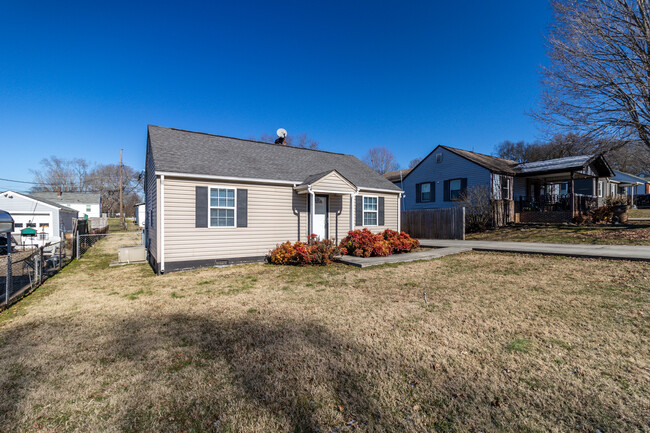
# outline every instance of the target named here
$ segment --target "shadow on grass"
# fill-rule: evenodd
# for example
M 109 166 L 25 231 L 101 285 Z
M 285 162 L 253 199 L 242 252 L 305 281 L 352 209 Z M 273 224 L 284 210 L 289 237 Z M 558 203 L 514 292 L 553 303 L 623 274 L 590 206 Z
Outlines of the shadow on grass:
M 367 379 L 355 368 L 353 358 L 365 350 L 315 323 L 260 319 L 258 314 L 234 320 L 176 314 L 162 317 L 140 317 L 111 324 L 111 339 L 100 345 L 94 344 L 91 338 L 62 351 L 64 357 L 78 359 L 90 363 L 95 371 L 112 368 L 110 374 L 88 379 L 91 384 L 125 374 L 110 365 L 131 365 L 132 371 L 128 371 L 128 389 L 138 389 L 141 396 L 134 406 L 131 398 L 125 402 L 132 405 L 116 419 L 114 413 L 103 414 L 119 431 L 228 431 L 247 417 L 254 419 L 262 412 L 273 419 L 279 430 L 300 432 L 317 431 L 324 426 L 331 428 L 351 427 L 350 420 L 357 426 L 381 424 L 381 416 L 374 397 L 368 394 Z M 22 403 L 43 380 L 43 364 L 36 368 L 21 363 L 19 359 L 43 356 L 38 344 L 22 344 L 23 352 L 0 356 L 6 371 L 0 375 L 0 389 L 4 390 L 0 404 L 0 425 L 19 427 L 25 408 Z M 0 350 L 13 341 L 32 341 L 44 332 L 24 325 L 4 334 L 0 344 Z M 196 376 L 220 378 L 234 394 L 229 396 L 218 389 L 199 387 L 192 383 Z M 51 413 L 37 423 L 57 425 L 67 430 L 75 418 L 60 413 L 53 419 Z M 227 397 L 244 402 L 250 412 L 233 421 Z M 162 402 L 146 391 L 162 384 L 175 390 Z M 83 401 L 89 389 L 83 388 L 65 398 Z M 41 325 L 48 328 L 75 328 L 69 323 L 53 322 Z M 153 361 L 162 351 L 171 357 L 158 364 Z M 181 375 L 191 371 L 194 378 L 184 383 Z M 120 405 L 119 395 L 109 394 Z M 88 427 L 87 420 L 77 420 L 81 425 Z

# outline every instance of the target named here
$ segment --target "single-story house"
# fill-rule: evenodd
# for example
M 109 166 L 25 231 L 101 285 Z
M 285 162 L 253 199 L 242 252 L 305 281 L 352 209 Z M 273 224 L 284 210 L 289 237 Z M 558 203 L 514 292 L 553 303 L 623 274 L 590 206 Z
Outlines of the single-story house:
M 78 211 L 68 207 L 49 200 L 11 191 L 0 192 L 0 208 L 8 212 L 14 218 L 14 231 L 12 235 L 18 245 L 29 245 L 42 246 L 52 241 L 56 242 L 63 239 L 65 234 L 72 232 L 74 219 L 78 218 Z M 25 229 L 32 229 L 36 232 L 36 236 L 32 237 L 21 236 Z
M 146 206 L 144 202 L 140 202 L 142 203 L 138 203 L 134 206 L 136 207 L 135 220 L 137 226 L 143 228 L 145 227 L 145 217 L 146 211 L 145 206 Z
M 398 180 L 391 174 L 395 184 L 405 191 L 402 203 L 403 210 L 447 208 L 454 207 L 468 188 L 484 186 L 490 197 L 500 205 L 504 222 L 520 221 L 524 222 L 541 221 L 556 222 L 571 220 L 576 214 L 598 206 L 598 180 L 613 176 L 613 172 L 602 155 L 588 155 L 553 159 L 522 164 L 514 161 L 460 149 L 439 145 L 415 167 Z
M 151 266 L 159 273 L 196 267 L 262 261 L 271 249 L 284 241 L 306 241 L 311 234 L 339 242 L 350 230 L 366 227 L 376 232 L 389 228 L 395 230 L 400 228 L 400 189 L 352 155 L 300 148 L 150 125 L 148 129 L 145 176 L 146 230 L 145 241 Z
M 638 176 L 616 170 L 613 171 L 615 175 L 608 180 L 613 184 L 616 185 L 616 191 L 618 195 L 625 195 L 633 198 L 639 195 L 650 194 L 650 181 Z
M 33 192 L 31 196 L 38 198 L 42 198 L 76 210 L 79 212 L 79 218 L 97 218 L 101 217 L 101 195 L 98 193 L 76 192 L 54 192 L 41 191 L 37 192 Z

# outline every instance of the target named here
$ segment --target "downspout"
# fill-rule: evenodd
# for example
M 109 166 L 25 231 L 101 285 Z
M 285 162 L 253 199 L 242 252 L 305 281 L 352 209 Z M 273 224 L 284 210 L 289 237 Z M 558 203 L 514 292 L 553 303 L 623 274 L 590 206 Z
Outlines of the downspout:
M 309 221 L 308 228 L 308 240 L 309 238 L 313 232 L 313 223 L 315 212 L 315 194 L 312 190 L 310 185 L 308 185 L 308 190 L 310 197 Z
M 164 242 L 165 238 L 164 233 L 165 211 L 164 210 L 164 196 L 165 198 L 164 189 L 164 180 L 165 176 L 161 174 L 160 181 L 160 222 L 160 259 L 160 273 L 164 273 L 165 269 Z

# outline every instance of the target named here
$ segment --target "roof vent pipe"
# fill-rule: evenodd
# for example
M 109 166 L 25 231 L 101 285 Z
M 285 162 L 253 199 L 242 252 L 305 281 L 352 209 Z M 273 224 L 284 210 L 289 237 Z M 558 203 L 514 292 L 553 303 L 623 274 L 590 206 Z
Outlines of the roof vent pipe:
M 279 128 L 276 132 L 278 137 L 275 141 L 274 143 L 277 144 L 286 145 L 286 141 L 287 131 L 283 128 Z

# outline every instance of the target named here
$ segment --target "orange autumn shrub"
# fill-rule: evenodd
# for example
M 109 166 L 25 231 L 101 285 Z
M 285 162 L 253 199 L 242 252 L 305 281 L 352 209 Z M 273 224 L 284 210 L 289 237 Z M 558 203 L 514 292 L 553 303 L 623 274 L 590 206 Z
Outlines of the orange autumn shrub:
M 269 252 L 267 259 L 269 263 L 281 265 L 327 265 L 331 263 L 334 256 L 338 253 L 338 249 L 334 243 L 329 239 L 318 241 L 315 235 L 311 235 L 307 244 L 299 241 L 292 244 L 290 241 L 281 244 Z

